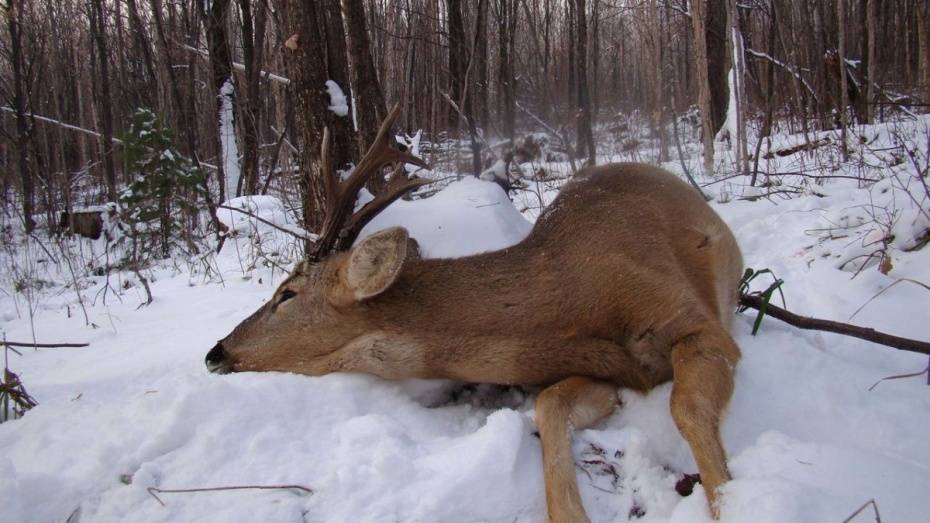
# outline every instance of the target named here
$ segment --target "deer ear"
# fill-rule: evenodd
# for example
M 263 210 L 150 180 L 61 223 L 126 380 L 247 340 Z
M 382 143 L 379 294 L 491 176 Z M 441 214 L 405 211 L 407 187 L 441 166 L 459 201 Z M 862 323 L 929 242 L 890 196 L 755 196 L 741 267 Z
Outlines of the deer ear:
M 379 295 L 390 287 L 396 280 L 408 255 L 408 234 L 405 228 L 393 227 L 376 233 L 362 240 L 350 250 L 343 274 L 343 282 L 355 300 L 360 301 Z

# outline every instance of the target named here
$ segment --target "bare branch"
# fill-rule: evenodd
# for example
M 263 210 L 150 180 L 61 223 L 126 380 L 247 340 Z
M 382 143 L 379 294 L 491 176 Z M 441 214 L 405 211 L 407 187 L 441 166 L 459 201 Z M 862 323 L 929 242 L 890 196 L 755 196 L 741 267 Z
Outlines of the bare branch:
M 187 493 L 208 492 L 241 490 L 297 490 L 305 492 L 312 495 L 314 490 L 300 485 L 244 485 L 242 486 L 234 486 L 214 487 L 181 489 L 163 489 L 155 487 L 148 487 L 147 490 L 150 495 L 164 507 L 165 503 L 155 493 Z
M 258 216 L 246 210 L 224 205 L 217 205 L 217 208 L 222 209 L 239 212 L 257 220 L 278 230 L 294 236 L 305 241 L 317 241 L 319 237 L 312 233 L 302 234 L 295 230 L 286 228 Z
M 5 345 L 8 347 L 42 348 L 77 348 L 89 346 L 89 343 L 39 343 L 17 342 L 2 340 L 0 344 Z
M 765 307 L 765 313 L 793 326 L 807 330 L 817 330 L 836 333 L 854 337 L 900 350 L 930 355 L 930 343 L 896 336 L 881 332 L 873 329 L 829 320 L 800 316 L 771 304 L 764 304 L 762 296 L 754 295 L 742 295 L 740 299 L 740 305 L 758 310 Z

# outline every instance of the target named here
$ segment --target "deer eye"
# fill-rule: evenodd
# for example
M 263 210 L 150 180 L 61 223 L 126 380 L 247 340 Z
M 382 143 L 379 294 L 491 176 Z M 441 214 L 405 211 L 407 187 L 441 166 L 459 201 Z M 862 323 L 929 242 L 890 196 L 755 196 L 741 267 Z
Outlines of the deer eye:
M 280 298 L 278 302 L 279 305 L 284 302 L 296 296 L 298 294 L 292 290 L 288 289 L 285 289 L 281 294 Z

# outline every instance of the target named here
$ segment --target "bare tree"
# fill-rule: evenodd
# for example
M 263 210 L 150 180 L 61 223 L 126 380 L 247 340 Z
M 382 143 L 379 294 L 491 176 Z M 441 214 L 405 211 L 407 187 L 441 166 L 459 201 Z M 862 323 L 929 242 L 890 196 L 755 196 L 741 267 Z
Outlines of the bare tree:
M 264 62 L 267 24 L 267 6 L 263 0 L 239 0 L 244 77 L 239 89 L 239 116 L 238 121 L 241 132 L 241 166 L 243 182 L 242 192 L 246 194 L 255 194 L 258 188 L 260 151 L 260 124 L 262 117 L 262 108 L 261 73 Z
M 327 85 L 329 90 L 333 89 L 333 85 L 327 82 L 334 82 L 345 97 L 345 114 L 334 108 L 324 112 L 327 124 L 333 136 L 333 157 L 336 168 L 342 170 L 357 162 L 359 157 L 359 152 L 353 120 L 353 101 L 350 92 L 349 59 L 345 36 L 346 32 L 339 0 L 324 0 L 320 2 L 321 30 L 325 39 Z
M 301 147 L 299 181 L 300 185 L 304 228 L 310 231 L 317 231 L 321 229 L 327 204 L 327 196 L 322 179 L 322 164 L 318 146 L 322 139 L 323 129 L 326 125 L 329 100 L 325 88 L 327 78 L 326 65 L 319 50 L 326 47 L 320 29 L 320 6 L 314 2 L 306 3 L 295 0 L 276 0 L 277 23 L 285 40 L 283 53 L 292 92 L 296 124 L 296 131 Z
M 837 60 L 839 71 L 839 113 L 840 119 L 842 144 L 841 149 L 844 159 L 848 159 L 847 143 L 848 111 L 849 105 L 846 63 L 846 34 L 845 27 L 846 17 L 845 0 L 837 0 L 836 6 L 837 10 Z
M 712 110 L 712 104 L 708 74 L 708 66 L 705 21 L 707 20 L 703 0 L 695 0 L 692 4 L 692 14 L 691 18 L 693 30 L 696 78 L 702 127 L 703 161 L 704 176 L 711 176 L 714 172 L 714 126 Z
M 360 0 L 342 0 L 342 7 L 349 47 L 351 81 L 356 105 L 358 128 L 358 147 L 360 151 L 367 150 L 374 141 L 380 125 L 387 113 L 384 96 L 371 53 L 364 3 Z M 379 177 L 372 177 L 371 183 L 378 179 L 383 182 Z
M 214 126 L 211 133 L 220 156 L 217 166 L 221 202 L 236 197 L 241 193 L 241 181 L 239 177 L 239 167 L 238 148 L 229 146 L 230 137 L 235 142 L 234 108 L 236 104 L 236 96 L 232 75 L 232 62 L 228 32 L 228 18 L 230 0 L 212 0 L 209 4 L 205 2 L 197 4 L 204 10 L 200 13 L 205 27 L 207 39 L 213 91 L 215 98 Z M 223 134 L 233 133 L 232 137 Z
M 576 147 L 578 151 L 587 154 L 586 165 L 594 165 L 596 161 L 596 147 L 593 136 L 591 106 L 589 92 L 589 82 L 587 70 L 587 21 L 585 0 L 575 0 L 576 42 L 576 59 L 577 69 L 576 73 L 577 85 L 577 117 L 576 121 L 577 131 L 577 143 Z
M 35 173 L 31 160 L 29 150 L 33 142 L 33 124 L 28 120 L 27 107 L 27 91 L 24 67 L 22 24 L 19 19 L 23 16 L 22 6 L 14 0 L 8 0 L 5 6 L 8 30 L 10 35 L 10 58 L 13 71 L 13 82 L 12 105 L 14 109 L 16 125 L 15 147 L 17 160 L 16 164 L 19 171 L 22 193 L 22 209 L 24 225 L 26 232 L 31 232 L 36 225 L 33 217 L 35 204 Z
M 108 52 L 102 0 L 91 0 L 90 7 L 91 34 L 95 44 L 97 68 L 99 72 L 98 79 L 98 90 L 96 94 L 99 126 L 101 133 L 100 149 L 103 159 L 105 174 L 105 180 L 109 198 L 112 202 L 117 200 L 116 175 L 113 154 L 113 135 L 112 102 L 109 68 L 109 57 Z

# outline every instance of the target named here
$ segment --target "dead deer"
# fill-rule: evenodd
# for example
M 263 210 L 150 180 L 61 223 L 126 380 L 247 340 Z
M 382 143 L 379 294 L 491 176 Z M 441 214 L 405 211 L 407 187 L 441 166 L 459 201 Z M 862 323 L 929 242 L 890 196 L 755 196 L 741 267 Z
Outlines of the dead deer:
M 730 479 L 720 435 L 721 418 L 733 390 L 733 373 L 741 353 L 728 331 L 736 303 L 743 260 L 732 233 L 697 192 L 668 172 L 645 164 L 625 163 L 583 169 L 568 183 L 522 242 L 504 250 L 455 259 L 419 259 L 404 228 L 382 230 L 319 262 L 302 261 L 263 307 L 240 324 L 205 356 L 211 372 L 280 371 L 316 376 L 336 372 L 365 372 L 388 379 L 443 378 L 468 382 L 546 386 L 536 401 L 536 421 L 541 439 L 548 513 L 551 521 L 576 522 L 588 520 L 577 487 L 570 431 L 588 427 L 610 414 L 618 404 L 617 387 L 645 391 L 672 380 L 671 413 L 683 437 L 691 447 L 714 517 L 718 516 L 717 488 Z M 421 162 L 396 151 L 375 153 L 354 184 L 388 161 Z M 328 181 L 344 199 L 337 204 L 350 209 L 354 196 Z M 396 178 L 393 187 L 419 183 Z M 384 204 L 396 191 L 379 200 Z

